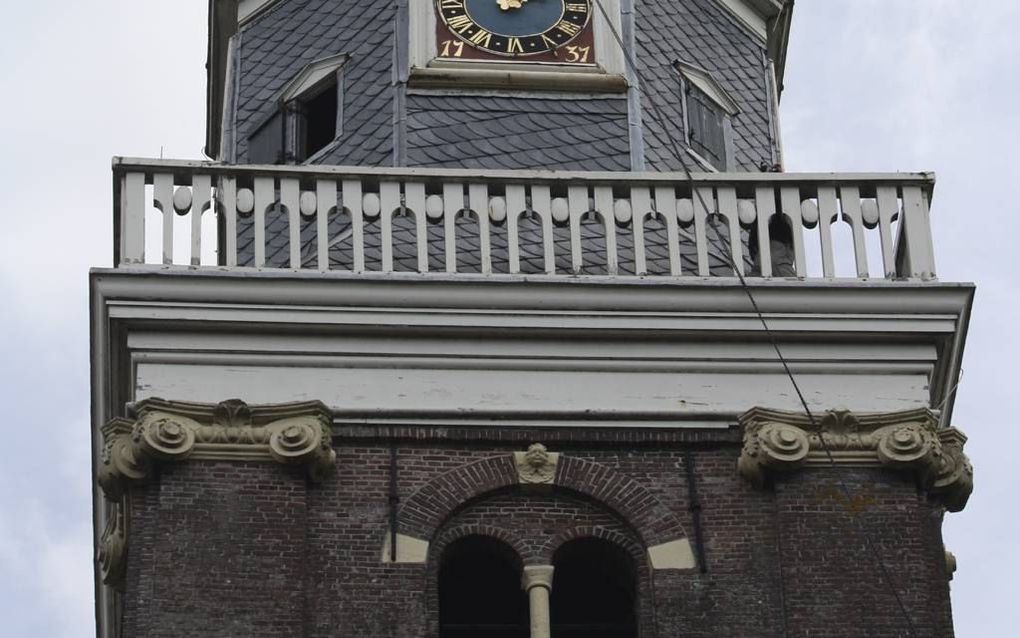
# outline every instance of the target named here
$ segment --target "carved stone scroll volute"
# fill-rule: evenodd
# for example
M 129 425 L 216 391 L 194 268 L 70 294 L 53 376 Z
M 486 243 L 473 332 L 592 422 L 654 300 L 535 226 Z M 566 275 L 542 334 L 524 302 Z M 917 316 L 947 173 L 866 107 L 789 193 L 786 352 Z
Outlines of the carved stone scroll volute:
M 128 547 L 127 489 L 150 478 L 157 464 L 190 460 L 222 460 L 267 461 L 290 465 L 304 465 L 311 481 L 320 481 L 335 470 L 336 455 L 331 442 L 332 415 L 325 405 L 318 401 L 256 406 L 250 406 L 238 399 L 212 404 L 174 402 L 154 398 L 142 401 L 132 406 L 136 419 L 114 418 L 102 427 L 103 443 L 97 475 L 97 481 L 107 499 L 107 525 L 98 545 L 96 558 L 104 583 L 116 587 L 123 585 Z
M 816 425 L 805 413 L 755 408 L 741 416 L 740 421 L 744 431 L 744 443 L 737 470 L 748 480 L 760 488 L 769 473 L 789 471 L 811 466 L 881 466 L 914 473 L 930 494 L 939 497 L 948 511 L 960 511 L 965 505 L 973 487 L 972 468 L 962 448 L 966 438 L 955 428 L 939 430 L 937 417 L 928 409 L 920 409 L 897 412 L 858 414 L 843 410 L 829 411 L 819 416 Z

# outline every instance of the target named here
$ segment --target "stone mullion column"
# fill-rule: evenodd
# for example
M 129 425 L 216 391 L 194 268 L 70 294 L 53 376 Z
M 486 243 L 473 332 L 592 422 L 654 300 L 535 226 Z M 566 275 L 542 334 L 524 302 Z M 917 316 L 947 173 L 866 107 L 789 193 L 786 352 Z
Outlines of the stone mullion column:
M 525 566 L 522 580 L 522 584 L 529 597 L 530 633 L 531 638 L 550 638 L 551 634 L 550 599 L 554 567 L 550 565 L 537 565 L 533 566 Z

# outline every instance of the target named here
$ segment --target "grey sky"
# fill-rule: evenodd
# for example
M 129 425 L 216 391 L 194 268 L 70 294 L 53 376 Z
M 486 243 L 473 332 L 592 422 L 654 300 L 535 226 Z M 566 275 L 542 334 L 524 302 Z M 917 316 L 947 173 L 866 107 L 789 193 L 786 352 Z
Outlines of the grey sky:
M 89 488 L 87 267 L 111 263 L 110 157 L 115 154 L 196 158 L 203 144 L 205 1 L 92 0 L 86 3 L 38 0 L 9 9 L 0 36 L 0 131 L 6 152 L 0 155 L 0 186 L 4 195 L 4 231 L 0 236 L 0 296 L 3 300 L 0 378 L 7 418 L 3 431 L 7 454 L 0 466 L 0 602 L 7 636 L 77 637 L 93 635 Z M 967 448 L 976 468 L 976 491 L 965 512 L 947 517 L 944 537 L 961 564 L 952 591 L 959 636 L 1014 636 L 1012 616 L 1020 558 L 1011 545 L 1020 533 L 1014 481 L 1020 433 L 1009 415 L 1013 395 L 1011 363 L 1020 359 L 1019 340 L 1009 331 L 1017 315 L 1014 251 L 1020 231 L 1013 188 L 1020 179 L 1012 154 L 1020 145 L 1017 106 L 1020 102 L 1020 49 L 1013 31 L 1020 22 L 1020 4 L 1012 0 L 802 0 L 797 7 L 783 106 L 784 134 L 789 171 L 860 171 L 935 170 L 939 177 L 933 206 L 936 256 L 943 281 L 977 281 L 979 288 L 954 422 L 971 436 Z

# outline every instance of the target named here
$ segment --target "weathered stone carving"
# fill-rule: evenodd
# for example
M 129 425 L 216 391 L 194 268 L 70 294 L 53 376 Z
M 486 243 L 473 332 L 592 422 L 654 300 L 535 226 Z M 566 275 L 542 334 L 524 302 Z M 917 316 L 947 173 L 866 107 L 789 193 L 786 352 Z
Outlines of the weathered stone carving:
M 826 466 L 832 464 L 847 466 L 877 465 L 914 472 L 931 493 L 940 495 L 948 511 L 962 510 L 972 490 L 973 470 L 962 449 L 967 437 L 954 428 L 939 431 L 937 417 L 928 409 L 872 414 L 856 414 L 843 410 L 829 411 L 818 417 L 817 431 L 805 413 L 755 408 L 739 417 L 744 433 L 744 445 L 738 464 L 739 473 L 757 486 L 762 486 L 769 471 L 788 471 L 807 466 Z
M 175 402 L 154 398 L 137 403 L 133 408 L 136 419 L 114 418 L 101 428 L 104 443 L 97 472 L 97 480 L 109 502 L 107 524 L 99 543 L 96 556 L 104 583 L 116 587 L 123 586 L 128 545 L 127 504 L 124 497 L 127 487 L 146 481 L 157 463 L 194 459 L 217 460 L 267 460 L 285 464 L 304 464 L 312 481 L 321 480 L 335 469 L 336 456 L 331 443 L 331 414 L 325 405 L 317 401 L 258 406 L 250 406 L 236 399 L 214 404 Z
M 559 458 L 559 453 L 549 453 L 544 445 L 537 443 L 530 445 L 526 452 L 514 452 L 514 458 L 520 484 L 542 485 L 554 483 L 556 469 Z
M 127 538 L 126 505 L 122 500 L 112 504 L 109 514 L 106 527 L 100 539 L 97 549 L 96 560 L 100 568 L 102 583 L 119 588 L 123 587 L 126 573 L 127 553 Z
M 217 405 L 167 401 L 153 398 L 134 405 L 137 420 L 113 419 L 102 428 L 104 443 L 98 475 L 100 485 L 110 500 L 119 499 L 127 485 L 144 481 L 149 475 L 155 462 L 177 461 L 189 458 L 213 460 L 273 460 L 282 464 L 306 464 L 311 480 L 320 480 L 333 471 L 336 456 L 331 444 L 331 419 L 328 409 L 321 402 L 304 402 L 252 407 L 237 399 L 222 402 Z

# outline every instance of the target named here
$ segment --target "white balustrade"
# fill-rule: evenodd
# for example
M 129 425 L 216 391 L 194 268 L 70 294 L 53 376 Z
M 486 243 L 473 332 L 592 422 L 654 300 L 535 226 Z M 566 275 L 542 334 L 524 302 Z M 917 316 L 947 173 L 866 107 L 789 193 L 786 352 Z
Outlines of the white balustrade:
M 405 271 L 459 273 L 459 262 L 477 264 L 481 275 L 517 274 L 694 277 L 734 277 L 934 279 L 935 273 L 928 208 L 934 181 L 929 174 L 782 174 L 732 173 L 696 175 L 691 182 L 683 174 L 579 173 L 398 169 L 329 167 L 232 166 L 210 163 L 115 159 L 115 264 L 328 271 L 349 269 L 356 273 Z M 175 218 L 190 217 L 190 224 L 175 223 Z

